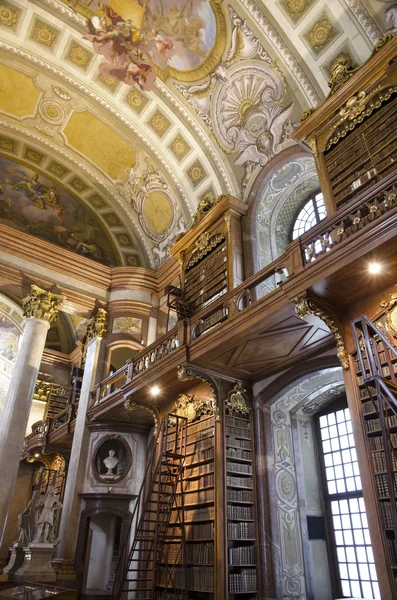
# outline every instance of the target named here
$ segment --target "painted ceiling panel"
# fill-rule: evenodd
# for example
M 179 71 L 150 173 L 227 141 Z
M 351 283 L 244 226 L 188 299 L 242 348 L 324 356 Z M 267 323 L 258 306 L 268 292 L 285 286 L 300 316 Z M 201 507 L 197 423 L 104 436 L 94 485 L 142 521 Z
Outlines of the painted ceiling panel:
M 0 111 L 19 117 L 29 116 L 34 114 L 40 95 L 40 90 L 36 87 L 32 77 L 8 66 L 0 63 Z
M 78 254 L 110 266 L 116 266 L 119 262 L 115 251 L 104 228 L 92 212 L 82 205 L 70 194 L 47 178 L 33 170 L 0 156 L 0 222 L 20 231 L 39 237 Z

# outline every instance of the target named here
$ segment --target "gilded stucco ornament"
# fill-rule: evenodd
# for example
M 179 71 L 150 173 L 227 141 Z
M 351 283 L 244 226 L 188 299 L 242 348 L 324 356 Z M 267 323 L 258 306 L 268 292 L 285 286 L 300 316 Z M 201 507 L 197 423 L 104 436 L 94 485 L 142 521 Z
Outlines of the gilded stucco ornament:
M 102 338 L 107 330 L 107 311 L 101 308 L 98 308 L 93 316 L 88 320 L 86 328 L 86 344 L 96 337 Z
M 194 395 L 181 393 L 179 396 L 175 404 L 175 415 L 186 417 L 190 422 L 206 414 L 210 414 L 217 415 L 217 409 L 216 404 L 212 398 L 196 400 Z
M 352 121 L 354 119 L 364 111 L 368 99 L 366 94 L 363 90 L 356 95 L 351 97 L 346 103 L 344 107 L 340 109 L 339 114 L 342 120 L 348 120 Z
M 146 411 L 150 413 L 154 421 L 154 429 L 153 434 L 155 438 L 157 438 L 158 432 L 159 421 L 156 413 L 151 407 L 145 404 L 140 402 L 136 402 L 130 399 L 126 399 L 124 403 L 124 408 L 129 411 L 142 410 Z
M 331 65 L 329 76 L 328 86 L 329 86 L 331 95 L 337 91 L 354 73 L 357 70 L 352 67 L 349 56 L 345 54 L 342 54 L 333 61 Z
M 137 216 L 139 224 L 148 238 L 154 242 L 152 250 L 155 268 L 159 268 L 168 256 L 168 250 L 175 242 L 178 235 L 186 231 L 187 225 L 185 217 L 181 214 L 176 196 L 161 171 L 153 165 L 149 158 L 145 156 L 144 165 L 139 160 L 134 168 L 129 171 L 126 184 L 120 192 Z
M 207 231 L 208 232 L 203 232 L 195 242 L 195 248 L 189 261 L 187 265 L 190 268 L 205 256 L 213 249 L 226 239 L 223 234 L 216 232 L 211 233 Z
M 62 305 L 64 297 L 61 295 L 51 293 L 42 289 L 35 285 L 31 285 L 31 293 L 23 300 L 22 305 L 24 316 L 27 318 L 33 318 L 48 321 L 51 325 L 58 319 L 58 312 Z
M 199 223 L 202 219 L 218 201 L 218 199 L 210 197 L 206 195 L 202 199 L 198 204 L 196 212 L 193 219 L 193 227 Z
M 81 353 L 81 367 L 84 368 L 86 360 L 87 350 L 88 345 L 94 338 L 102 338 L 107 330 L 107 311 L 101 308 L 98 308 L 92 317 L 81 323 L 76 333 L 80 341 Z
M 335 318 L 319 305 L 317 303 L 314 299 L 306 297 L 298 297 L 294 299 L 296 315 L 302 319 L 310 315 L 314 315 L 321 319 L 328 327 L 335 341 L 337 352 L 337 356 L 344 370 L 350 370 L 348 354 L 345 348 L 343 336 L 341 329 Z
M 231 411 L 236 413 L 245 414 L 249 414 L 251 410 L 249 406 L 245 397 L 246 391 L 242 384 L 236 383 L 228 397 L 225 403 L 226 407 Z

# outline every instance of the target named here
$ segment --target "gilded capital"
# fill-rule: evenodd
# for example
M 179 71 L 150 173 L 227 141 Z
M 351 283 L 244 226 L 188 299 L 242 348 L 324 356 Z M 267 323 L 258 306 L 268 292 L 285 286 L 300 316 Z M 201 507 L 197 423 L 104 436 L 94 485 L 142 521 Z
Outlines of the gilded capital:
M 38 319 L 47 321 L 50 325 L 56 321 L 58 317 L 58 312 L 62 305 L 64 297 L 61 295 L 54 294 L 42 289 L 35 285 L 31 285 L 31 292 L 23 301 L 22 306 L 25 317 Z
M 102 338 L 106 332 L 107 328 L 107 311 L 99 307 L 96 312 L 91 319 L 89 319 L 87 326 L 87 336 L 86 343 L 87 343 L 96 337 Z

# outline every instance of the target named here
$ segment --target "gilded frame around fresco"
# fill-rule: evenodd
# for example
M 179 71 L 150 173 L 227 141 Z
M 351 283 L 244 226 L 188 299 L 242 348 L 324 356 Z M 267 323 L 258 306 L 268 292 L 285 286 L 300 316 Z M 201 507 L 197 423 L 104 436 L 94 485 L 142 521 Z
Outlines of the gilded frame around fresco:
M 192 70 L 181 70 L 168 66 L 164 69 L 159 68 L 156 64 L 157 75 L 161 80 L 165 82 L 171 77 L 178 81 L 187 82 L 191 83 L 200 80 L 212 72 L 220 62 L 224 53 L 226 46 L 227 36 L 226 19 L 221 0 L 208 0 L 214 14 L 216 26 L 216 33 L 215 42 L 204 61 Z M 76 12 L 87 19 L 93 18 L 94 14 L 88 7 L 78 2 L 76 6 Z M 62 0 L 65 4 L 69 4 L 68 0 Z

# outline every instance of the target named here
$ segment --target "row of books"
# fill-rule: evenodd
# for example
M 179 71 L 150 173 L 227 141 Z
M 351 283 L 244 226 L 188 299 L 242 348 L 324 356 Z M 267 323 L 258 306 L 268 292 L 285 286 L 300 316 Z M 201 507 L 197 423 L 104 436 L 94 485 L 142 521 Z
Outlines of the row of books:
M 203 490 L 195 492 L 186 493 L 184 496 L 184 505 L 186 506 L 200 504 L 208 502 L 214 501 L 214 488 Z
M 226 480 L 227 486 L 233 486 L 242 487 L 250 489 L 254 488 L 253 487 L 253 481 L 252 477 L 241 477 L 231 476 L 227 475 Z
M 393 528 L 393 523 L 391 507 L 391 503 L 389 502 L 380 502 L 379 504 L 382 517 L 383 524 L 385 528 Z
M 382 451 L 378 452 L 373 452 L 372 457 L 375 473 L 381 473 L 386 471 L 387 469 L 385 453 Z M 391 460 L 394 471 L 397 471 L 397 459 L 394 453 L 391 453 Z
M 244 473 L 247 474 L 252 475 L 252 465 L 248 464 L 240 463 L 236 463 L 229 461 L 227 461 L 227 471 L 232 472 Z
M 227 534 L 229 539 L 251 539 L 255 538 L 255 531 L 254 524 L 250 522 L 228 522 L 227 527 Z
M 239 439 L 230 438 L 226 440 L 226 444 L 228 448 L 239 448 L 244 449 L 251 450 L 251 440 Z
M 189 424 L 188 431 L 187 430 L 188 436 L 190 436 L 204 430 L 206 430 L 210 427 L 212 431 L 213 429 L 213 417 L 208 417 L 210 418 L 203 418 L 193 424 Z
M 198 451 L 186 457 L 185 462 L 186 467 L 202 461 L 214 458 L 214 449 L 212 445 L 206 449 Z M 212 443 L 211 439 L 207 440 L 202 441 L 208 441 Z
M 185 478 L 203 475 L 204 474 L 210 473 L 214 471 L 214 464 L 215 463 L 212 462 L 204 464 L 195 467 L 185 468 L 184 478 L 185 476 Z
M 245 419 L 232 417 L 230 416 L 226 416 L 226 425 L 241 428 L 243 428 L 247 430 L 250 430 L 250 424 L 249 419 Z
M 392 566 L 396 566 L 397 564 L 397 547 L 396 540 L 388 538 L 386 538 L 388 555 L 389 555 L 390 562 Z
M 383 442 L 383 438 L 380 436 L 376 437 L 373 437 L 369 438 L 369 442 L 370 450 L 373 451 L 383 450 L 384 449 Z M 390 436 L 390 440 L 394 448 L 397 448 L 397 433 L 391 433 Z
M 366 421 L 366 428 L 367 432 L 381 431 L 380 419 L 372 419 Z M 391 415 L 391 416 L 385 418 L 386 423 L 388 423 L 389 427 L 396 427 L 397 425 L 397 415 Z
M 209 565 L 214 564 L 214 545 L 211 541 L 206 543 L 190 544 L 185 546 L 185 550 L 186 562 L 189 564 L 198 564 Z
M 377 486 L 378 494 L 379 497 L 389 497 L 389 486 L 387 478 L 387 474 L 383 473 L 385 474 L 376 474 L 375 477 Z M 394 474 L 394 475 L 394 491 L 397 495 L 396 474 Z
M 229 593 L 255 592 L 257 585 L 256 574 L 256 569 L 244 569 L 239 573 L 233 573 L 229 574 Z
M 214 570 L 212 567 L 208 567 L 194 566 L 188 570 L 188 585 L 189 589 L 196 591 L 212 592 L 214 588 Z
M 255 546 L 245 546 L 241 547 L 229 548 L 229 564 L 235 566 L 256 564 L 256 550 Z
M 253 498 L 252 497 L 252 490 L 243 490 L 231 489 L 227 489 L 227 500 L 235 502 L 252 502 Z
M 214 522 L 209 522 L 207 523 L 203 523 L 199 525 L 193 524 L 186 524 L 185 529 L 186 541 L 198 541 L 203 540 L 214 539 Z
M 252 455 L 250 451 L 234 448 L 227 448 L 226 454 L 227 458 L 231 458 L 248 460 L 252 460 Z
M 377 411 L 377 402 L 376 404 L 373 400 L 369 400 L 365 402 L 363 402 L 362 407 L 363 414 L 365 415 L 373 413 Z
M 253 519 L 253 513 L 252 506 L 227 505 L 227 515 L 228 519 L 240 519 L 245 520 Z
M 250 436 L 250 431 L 245 428 L 226 426 L 226 435 L 246 438 Z
M 198 508 L 186 510 L 184 516 L 185 522 L 194 521 L 203 521 L 207 520 L 214 519 L 214 506 L 207 506 L 209 507 Z
M 194 479 L 184 480 L 183 484 L 185 492 L 199 490 L 199 489 L 209 487 L 214 485 L 215 478 L 214 477 L 214 473 L 209 474 L 200 476 L 200 479 Z

